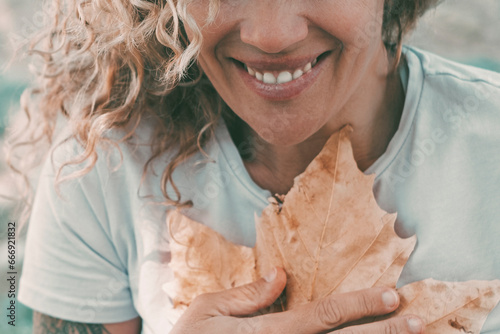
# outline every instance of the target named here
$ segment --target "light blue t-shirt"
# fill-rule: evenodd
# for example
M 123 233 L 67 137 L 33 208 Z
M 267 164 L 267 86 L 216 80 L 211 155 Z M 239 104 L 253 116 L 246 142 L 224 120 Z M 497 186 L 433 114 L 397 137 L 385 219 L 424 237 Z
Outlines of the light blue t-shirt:
M 398 286 L 427 278 L 450 281 L 483 280 L 500 279 L 500 74 L 453 63 L 426 52 L 405 47 L 407 66 L 401 73 L 405 85 L 406 101 L 400 125 L 387 150 L 365 173 L 376 173 L 374 192 L 381 207 L 390 212 L 398 212 L 397 230 L 402 236 L 417 235 L 418 243 L 399 280 Z M 138 130 L 133 143 L 121 144 L 123 164 L 117 151 L 101 155 L 95 168 L 84 177 L 63 183 L 60 188 L 63 199 L 58 197 L 54 188 L 54 169 L 50 160 L 46 163 L 39 182 L 31 220 L 19 297 L 20 301 L 36 310 L 58 318 L 80 322 L 107 323 L 125 321 L 137 316 L 143 318 L 143 333 L 167 333 L 178 315 L 173 309 L 164 288 L 173 278 L 168 265 L 170 257 L 166 221 L 168 208 L 157 203 L 163 199 L 160 189 L 161 175 L 168 159 L 167 153 L 153 164 L 153 168 L 141 182 L 143 165 L 150 155 L 149 141 L 150 127 L 146 119 Z M 187 212 L 190 217 L 211 227 L 233 242 L 253 246 L 255 239 L 254 213 L 260 214 L 268 203 L 269 192 L 260 188 L 252 181 L 225 126 L 222 122 L 216 130 L 215 137 L 205 149 L 212 161 L 199 154 L 176 169 L 174 179 L 185 200 L 191 199 L 195 206 Z M 55 151 L 54 160 L 56 165 L 79 151 L 71 140 Z M 500 306 L 487 319 L 482 333 L 500 333 Z

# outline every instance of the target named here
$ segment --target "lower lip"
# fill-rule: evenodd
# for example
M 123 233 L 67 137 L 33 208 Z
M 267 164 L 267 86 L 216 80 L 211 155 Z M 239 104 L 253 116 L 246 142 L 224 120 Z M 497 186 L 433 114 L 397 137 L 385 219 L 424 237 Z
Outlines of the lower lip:
M 290 100 L 297 97 L 313 85 L 321 71 L 322 66 L 328 57 L 322 57 L 313 68 L 308 72 L 304 74 L 299 78 L 283 84 L 266 84 L 252 76 L 242 67 L 235 65 L 239 71 L 239 73 L 248 88 L 265 99 L 272 101 L 283 101 Z

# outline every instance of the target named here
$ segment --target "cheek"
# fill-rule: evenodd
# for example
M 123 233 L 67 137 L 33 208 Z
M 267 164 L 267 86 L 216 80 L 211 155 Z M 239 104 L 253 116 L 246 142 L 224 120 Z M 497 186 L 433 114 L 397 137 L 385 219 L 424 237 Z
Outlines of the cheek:
M 352 37 L 353 43 L 349 46 L 352 48 L 361 50 L 369 48 L 373 46 L 378 46 L 381 41 L 382 37 L 383 12 L 377 13 L 371 12 L 372 15 L 365 17 L 363 21 L 360 21 L 356 27 L 355 33 Z
M 343 45 L 344 49 L 356 49 L 360 50 L 365 49 L 376 43 L 380 42 L 383 20 L 383 15 L 384 1 L 380 0 L 376 1 L 372 0 L 341 1 L 341 0 L 333 5 L 329 1 L 315 11 L 315 19 L 322 21 L 321 24 L 328 33 L 338 39 Z

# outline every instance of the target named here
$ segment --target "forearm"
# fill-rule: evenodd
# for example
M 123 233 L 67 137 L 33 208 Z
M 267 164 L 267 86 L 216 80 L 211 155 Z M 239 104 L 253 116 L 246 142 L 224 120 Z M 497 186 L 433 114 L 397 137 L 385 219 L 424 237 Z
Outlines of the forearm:
M 34 312 L 33 319 L 33 334 L 53 334 L 51 333 L 63 334 L 137 334 L 141 332 L 141 319 L 138 317 L 125 322 L 108 324 L 97 324 L 73 322 L 51 317 L 47 315 L 38 312 Z

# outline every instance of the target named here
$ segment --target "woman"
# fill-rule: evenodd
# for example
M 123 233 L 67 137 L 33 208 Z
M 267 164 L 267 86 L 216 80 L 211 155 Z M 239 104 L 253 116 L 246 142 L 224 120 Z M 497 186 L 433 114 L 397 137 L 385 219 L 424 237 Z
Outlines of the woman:
M 165 219 L 172 207 L 182 207 L 186 215 L 215 229 L 234 242 L 251 246 L 255 239 L 253 215 L 262 211 L 272 193 L 284 194 L 292 187 L 294 177 L 301 173 L 321 149 L 331 134 L 349 123 L 354 129 L 351 139 L 357 164 L 366 174 L 377 173 L 374 189 L 379 204 L 387 211 L 398 211 L 397 230 L 402 236 L 417 234 L 419 242 L 401 277 L 399 285 L 430 277 L 443 280 L 493 279 L 500 277 L 499 254 L 498 200 L 500 125 L 500 78 L 495 74 L 465 67 L 415 49 L 401 47 L 402 38 L 435 0 L 271 1 L 98 1 L 68 3 L 54 8 L 56 19 L 44 36 L 45 82 L 36 104 L 46 138 L 53 139 L 57 115 L 62 112 L 68 121 L 42 171 L 31 217 L 19 300 L 35 310 L 35 331 L 44 332 L 137 333 L 174 333 L 249 332 L 318 333 L 326 331 L 361 333 L 422 333 L 423 323 L 412 315 L 335 331 L 336 327 L 370 315 L 391 313 L 399 304 L 394 290 L 377 288 L 334 296 L 282 313 L 243 318 L 272 303 L 284 288 L 286 277 L 280 268 L 250 285 L 197 298 L 180 320 L 162 287 L 173 279 L 168 264 L 170 257 Z M 486 334 L 500 330 L 498 309 L 482 328 Z

